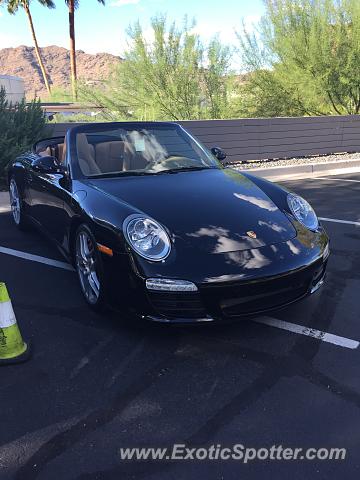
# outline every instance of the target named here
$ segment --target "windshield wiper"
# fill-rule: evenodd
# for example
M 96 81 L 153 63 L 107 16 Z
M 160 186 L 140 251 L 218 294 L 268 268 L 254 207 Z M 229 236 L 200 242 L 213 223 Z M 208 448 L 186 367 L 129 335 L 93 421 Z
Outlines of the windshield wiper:
M 139 176 L 152 175 L 156 174 L 151 172 L 137 171 L 121 171 L 123 172 L 111 173 L 112 172 L 107 173 L 92 175 L 91 174 L 88 178 L 94 179 L 109 178 L 115 178 L 129 176 Z
M 183 167 L 167 169 L 162 170 L 158 171 L 150 171 L 152 170 L 144 171 L 125 171 L 112 173 L 112 172 L 100 174 L 91 175 L 87 178 L 93 179 L 112 178 L 118 178 L 128 176 L 144 176 L 151 175 L 170 174 L 187 171 L 195 171 L 209 169 L 216 169 L 219 167 L 203 166 L 189 166 L 187 167 Z
M 160 171 L 157 172 L 158 174 L 167 173 L 171 174 L 180 172 L 193 171 L 211 169 L 217 169 L 217 167 L 205 166 L 187 166 L 189 167 L 185 167 L 173 168 Z

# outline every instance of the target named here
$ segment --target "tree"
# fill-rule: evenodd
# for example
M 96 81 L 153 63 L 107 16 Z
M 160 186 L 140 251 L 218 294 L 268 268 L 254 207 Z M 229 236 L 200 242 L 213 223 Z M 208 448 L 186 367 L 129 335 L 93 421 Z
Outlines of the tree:
M 5 175 L 5 170 L 9 162 L 14 159 L 17 155 L 30 149 L 33 144 L 42 137 L 46 123 L 45 116 L 38 101 L 33 101 L 27 106 L 24 99 L 20 103 L 12 104 L 6 100 L 6 93 L 4 89 L 0 87 L 0 184 L 4 183 Z
M 230 49 L 221 45 L 217 37 L 213 38 L 207 46 L 202 43 L 198 35 L 194 33 L 194 21 L 190 22 L 185 18 L 182 27 L 177 27 L 174 22 L 169 25 L 164 14 L 151 19 L 151 31 L 145 34 L 141 25 L 137 22 L 128 28 L 129 46 L 124 59 L 116 69 L 105 89 L 96 91 L 82 88 L 81 92 L 88 102 L 104 107 L 109 119 L 132 117 L 144 120 L 167 119 L 177 120 L 181 119 L 222 118 L 226 113 L 228 98 L 227 89 L 229 74 Z
M 33 22 L 32 16 L 30 10 L 30 0 L 0 0 L 0 6 L 7 6 L 7 11 L 11 14 L 16 14 L 19 8 L 23 8 L 27 16 L 35 48 L 36 55 L 45 85 L 48 92 L 50 95 L 51 91 L 50 86 L 38 43 Z M 51 0 L 37 0 L 40 4 L 48 8 L 55 8 L 55 3 Z
M 239 37 L 242 57 L 244 66 L 250 74 L 249 82 L 245 87 L 248 113 L 263 115 L 294 115 L 358 114 L 360 110 L 360 2 L 356 0 L 266 0 L 266 13 L 259 23 L 255 32 L 249 33 L 245 28 Z
M 80 0 L 65 0 L 66 5 L 68 6 L 69 24 L 70 48 L 70 57 L 71 77 L 71 81 L 73 97 L 75 99 L 77 99 L 77 80 L 76 57 L 76 53 L 75 30 L 75 11 L 79 6 Z M 96 0 L 103 5 L 105 5 L 105 0 Z
M 205 88 L 206 97 L 208 98 L 208 117 L 213 119 L 226 117 L 228 112 L 229 104 L 229 93 L 232 75 L 229 75 L 229 71 L 230 57 L 231 53 L 229 47 L 224 47 L 218 37 L 216 35 L 210 42 L 207 48 L 207 59 L 206 66 L 201 71 Z

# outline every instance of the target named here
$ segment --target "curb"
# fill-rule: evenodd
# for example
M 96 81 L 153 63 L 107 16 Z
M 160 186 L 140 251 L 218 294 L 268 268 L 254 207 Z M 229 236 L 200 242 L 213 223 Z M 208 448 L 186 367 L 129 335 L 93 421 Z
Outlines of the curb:
M 300 179 L 325 175 L 335 175 L 360 172 L 360 157 L 359 159 L 343 161 L 339 161 L 323 163 L 311 163 L 304 165 L 299 165 L 279 167 L 244 169 L 245 170 L 238 169 L 240 172 L 249 173 L 271 180 L 292 179 Z

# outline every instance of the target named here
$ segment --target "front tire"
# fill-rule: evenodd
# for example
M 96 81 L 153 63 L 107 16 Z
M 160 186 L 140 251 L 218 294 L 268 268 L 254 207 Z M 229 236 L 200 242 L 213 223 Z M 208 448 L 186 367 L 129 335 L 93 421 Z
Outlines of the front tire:
M 13 176 L 10 181 L 9 187 L 10 203 L 13 220 L 17 228 L 21 230 L 27 230 L 29 225 L 26 216 L 24 212 L 23 201 L 21 197 L 19 188 L 16 181 Z
M 104 309 L 105 305 L 105 295 L 103 265 L 100 253 L 97 248 L 97 243 L 88 225 L 82 224 L 78 229 L 75 236 L 75 264 L 79 279 L 82 292 L 87 303 L 93 310 L 100 311 Z

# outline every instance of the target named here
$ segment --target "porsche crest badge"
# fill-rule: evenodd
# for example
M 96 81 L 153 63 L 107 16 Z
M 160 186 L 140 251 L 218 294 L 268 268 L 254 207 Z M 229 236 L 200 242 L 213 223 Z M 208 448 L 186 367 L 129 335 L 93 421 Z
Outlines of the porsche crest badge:
M 257 238 L 257 234 L 253 231 L 247 231 L 246 234 L 251 238 L 255 239 Z

